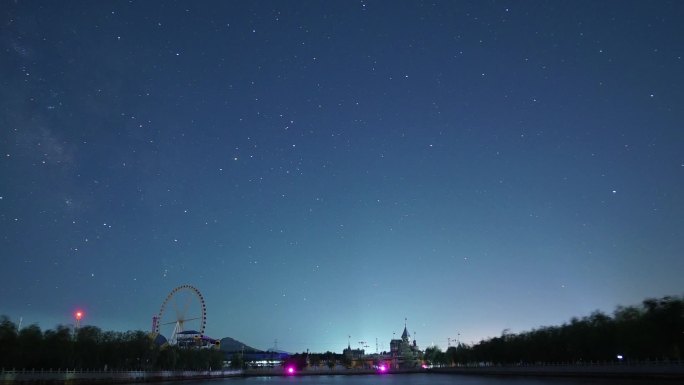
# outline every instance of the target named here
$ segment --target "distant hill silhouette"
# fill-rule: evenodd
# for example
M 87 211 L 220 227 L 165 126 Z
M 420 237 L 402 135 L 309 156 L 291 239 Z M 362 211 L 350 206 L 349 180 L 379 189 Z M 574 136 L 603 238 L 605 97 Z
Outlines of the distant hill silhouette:
M 153 337 L 153 341 L 157 346 L 161 346 L 167 343 L 168 342 L 166 338 L 163 335 L 159 334 L 152 333 L 151 336 Z
M 242 352 L 244 346 L 244 353 L 262 353 L 263 351 L 252 347 L 230 337 L 225 337 L 220 340 L 220 350 L 227 353 Z

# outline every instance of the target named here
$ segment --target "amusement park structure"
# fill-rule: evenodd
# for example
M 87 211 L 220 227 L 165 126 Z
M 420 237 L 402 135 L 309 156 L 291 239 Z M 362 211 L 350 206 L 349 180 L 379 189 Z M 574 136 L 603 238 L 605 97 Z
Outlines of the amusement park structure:
M 153 317 L 152 330 L 155 335 L 163 335 L 167 340 L 168 344 L 183 347 L 210 347 L 218 345 L 218 341 L 204 335 L 206 326 L 206 303 L 200 291 L 192 285 L 182 285 L 173 289 L 167 296 L 161 306 L 158 314 Z

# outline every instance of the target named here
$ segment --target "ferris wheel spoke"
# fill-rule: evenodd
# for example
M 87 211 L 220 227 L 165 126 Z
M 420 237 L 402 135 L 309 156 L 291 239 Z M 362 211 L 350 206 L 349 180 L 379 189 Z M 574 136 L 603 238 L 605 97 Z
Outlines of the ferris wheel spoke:
M 187 313 L 192 301 L 192 298 L 188 295 L 186 299 L 185 297 L 185 301 L 183 309 L 183 315 L 184 317 Z
M 182 300 L 178 298 L 174 298 L 174 300 L 173 304 L 176 315 L 176 318 L 179 320 L 183 318 L 184 316 L 184 312 L 180 307 L 179 301 Z

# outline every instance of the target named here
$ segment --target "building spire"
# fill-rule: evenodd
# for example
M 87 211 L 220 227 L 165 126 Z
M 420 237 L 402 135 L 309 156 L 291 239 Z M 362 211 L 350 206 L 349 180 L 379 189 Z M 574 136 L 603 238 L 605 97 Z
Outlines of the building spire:
M 401 337 L 402 339 L 403 340 L 407 342 L 409 340 L 410 336 L 407 329 L 407 318 L 405 318 L 405 325 L 404 330 Z

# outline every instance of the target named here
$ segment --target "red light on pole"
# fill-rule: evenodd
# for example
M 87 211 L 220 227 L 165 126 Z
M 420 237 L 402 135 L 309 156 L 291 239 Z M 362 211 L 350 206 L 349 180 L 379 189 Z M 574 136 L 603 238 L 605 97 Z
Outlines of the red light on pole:
M 80 310 L 79 310 L 75 312 L 74 315 L 76 319 L 76 328 L 79 328 L 80 326 L 80 322 L 84 315 L 84 312 Z

